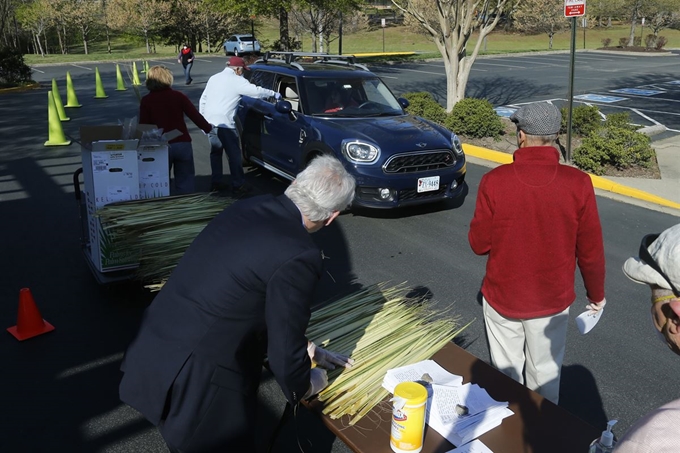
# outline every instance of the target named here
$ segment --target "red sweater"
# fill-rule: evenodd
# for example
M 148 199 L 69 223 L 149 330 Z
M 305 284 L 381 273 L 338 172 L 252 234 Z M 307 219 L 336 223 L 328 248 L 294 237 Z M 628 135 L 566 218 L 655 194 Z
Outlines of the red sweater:
M 213 128 L 199 112 L 186 95 L 178 91 L 169 88 L 164 90 L 152 91 L 142 98 L 140 105 L 139 124 L 154 124 L 163 129 L 164 133 L 177 129 L 183 134 L 168 143 L 185 142 L 191 142 L 191 137 L 189 134 L 184 118 L 185 113 L 200 129 L 207 133 Z
M 592 182 L 587 174 L 575 168 L 559 164 L 559 153 L 553 146 L 521 148 L 514 153 L 514 162 L 494 169 L 485 175 L 480 182 L 474 217 L 470 225 L 469 240 L 473 251 L 479 255 L 489 254 L 482 289 L 483 296 L 495 310 L 508 318 L 527 319 L 551 315 L 564 311 L 575 299 L 574 282 L 575 268 L 578 263 L 589 301 L 598 302 L 604 299 L 605 264 L 602 232 Z

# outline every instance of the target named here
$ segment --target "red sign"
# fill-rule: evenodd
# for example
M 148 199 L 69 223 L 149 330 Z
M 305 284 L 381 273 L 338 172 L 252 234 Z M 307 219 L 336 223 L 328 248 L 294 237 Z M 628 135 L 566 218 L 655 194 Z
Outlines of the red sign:
M 564 13 L 565 17 L 569 18 L 570 17 L 577 17 L 585 15 L 585 0 L 565 0 Z

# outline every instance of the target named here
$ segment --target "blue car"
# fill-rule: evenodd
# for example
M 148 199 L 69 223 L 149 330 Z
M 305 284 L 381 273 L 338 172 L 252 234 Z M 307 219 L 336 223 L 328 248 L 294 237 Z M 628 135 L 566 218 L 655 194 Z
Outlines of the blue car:
M 320 54 L 281 52 L 268 54 L 250 66 L 249 79 L 254 84 L 277 91 L 282 95 L 282 100 L 242 98 L 236 117 L 236 125 L 240 134 L 244 161 L 265 168 L 291 181 L 317 155 L 327 153 L 336 156 L 356 179 L 356 194 L 353 205 L 371 208 L 392 208 L 428 203 L 461 196 L 464 189 L 466 162 L 460 141 L 456 134 L 439 125 L 406 113 L 407 100 L 396 98 L 382 80 L 351 57 Z

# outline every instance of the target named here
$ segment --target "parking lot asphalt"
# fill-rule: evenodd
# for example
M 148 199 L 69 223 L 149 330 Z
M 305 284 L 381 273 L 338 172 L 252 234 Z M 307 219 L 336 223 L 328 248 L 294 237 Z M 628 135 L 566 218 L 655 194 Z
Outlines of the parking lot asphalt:
M 63 96 L 65 71 L 70 70 L 82 108 L 69 110 L 71 121 L 62 123 L 67 134 L 77 140 L 80 125 L 109 123 L 137 114 L 137 99 L 133 90 L 115 92 L 115 64 L 98 64 L 109 99 L 94 100 L 94 64 L 81 64 L 53 67 L 35 67 L 34 77 L 44 85 L 42 89 L 0 97 L 0 200 L 5 218 L 0 297 L 5 308 L 0 317 L 8 327 L 16 321 L 17 285 L 30 285 L 46 319 L 56 326 L 56 332 L 19 344 L 7 333 L 2 356 L 7 369 L 2 378 L 3 398 L 7 405 L 0 435 L 0 451 L 162 452 L 167 451 L 155 430 L 131 409 L 121 405 L 115 392 L 119 378 L 118 367 L 125 345 L 134 334 L 143 309 L 153 296 L 133 285 L 100 288 L 88 273 L 79 250 L 78 235 L 80 228 L 72 178 L 80 164 L 78 143 L 62 148 L 42 148 L 47 129 L 46 88 L 53 77 L 57 78 Z M 631 354 L 629 363 L 633 368 L 625 386 L 602 386 L 599 394 L 591 392 L 595 372 L 598 380 L 610 383 L 615 378 L 587 368 L 587 360 L 565 368 L 565 385 L 572 394 L 582 394 L 567 410 L 576 410 L 581 402 L 596 422 L 605 419 L 605 408 L 620 398 L 616 393 L 623 387 L 635 410 L 617 409 L 624 426 L 673 392 L 663 381 L 655 389 L 653 398 L 637 386 L 650 369 L 660 374 L 676 363 L 655 354 Z M 224 68 L 224 56 L 199 56 L 193 72 L 194 84 L 182 86 L 181 67 L 171 60 L 149 62 L 166 64 L 175 72 L 176 88 L 185 91 L 196 105 L 208 76 Z M 396 268 L 412 269 L 412 262 L 389 266 L 402 256 L 384 256 L 384 265 L 376 266 L 363 255 L 339 260 L 341 265 L 353 264 L 368 282 L 397 277 Z M 315 417 L 302 412 L 300 422 L 306 436 L 311 435 L 314 446 L 309 449 L 305 439 L 305 451 L 343 453 L 350 451 L 326 432 Z M 634 210 L 636 230 L 626 230 L 620 248 L 631 250 L 641 231 L 647 232 L 672 224 L 675 220 L 660 214 Z M 262 391 L 262 444 L 280 415 L 282 399 L 274 383 L 266 379 Z M 453 272 L 472 258 L 465 254 L 464 217 L 460 212 L 445 221 L 447 240 L 460 245 L 459 257 L 437 256 L 443 262 L 453 261 Z M 384 78 L 396 94 L 426 89 L 421 82 L 422 73 L 399 72 L 387 64 L 370 68 L 396 78 Z M 208 140 L 191 124 L 199 191 L 209 188 Z M 620 344 L 619 329 L 597 331 L 587 339 L 574 338 L 569 348 L 586 350 L 585 357 L 596 356 L 594 344 L 603 339 Z M 371 241 L 386 242 L 396 225 L 387 218 L 358 218 L 362 226 L 371 225 L 376 236 Z M 513 102 L 496 105 L 551 99 L 549 89 L 536 79 L 522 97 L 511 96 Z M 279 451 L 296 451 L 296 431 L 289 426 L 282 434 Z M 422 218 L 416 215 L 399 219 L 413 235 L 423 230 Z M 607 372 L 617 374 L 617 356 L 597 357 Z M 257 174 L 251 175 L 273 192 L 282 191 L 282 184 Z M 461 288 L 473 288 L 479 277 L 475 274 L 457 276 Z M 346 246 L 344 235 L 334 230 L 327 232 L 338 250 Z M 628 210 L 603 202 L 605 213 L 621 213 L 622 220 L 630 217 Z M 640 348 L 660 353 L 648 336 L 641 336 Z M 503 72 L 511 91 L 522 89 L 511 72 Z M 483 358 L 483 337 L 468 349 Z M 426 222 L 441 228 L 434 220 L 443 218 L 445 213 L 433 211 Z M 408 248 L 418 249 L 416 239 L 402 237 Z M 440 73 L 431 86 L 445 86 Z M 470 180 L 483 172 L 470 166 Z M 438 277 L 434 274 L 426 284 L 436 288 Z M 474 87 L 489 86 L 486 81 L 473 79 Z M 611 299 L 631 297 L 627 289 Z M 472 298 L 456 289 L 457 298 L 464 300 Z M 351 218 L 344 224 L 348 235 L 352 227 Z M 633 325 L 622 335 L 633 336 Z M 366 236 L 363 228 L 353 236 Z M 546 95 L 528 96 L 543 91 Z M 578 374 L 580 379 L 567 379 Z

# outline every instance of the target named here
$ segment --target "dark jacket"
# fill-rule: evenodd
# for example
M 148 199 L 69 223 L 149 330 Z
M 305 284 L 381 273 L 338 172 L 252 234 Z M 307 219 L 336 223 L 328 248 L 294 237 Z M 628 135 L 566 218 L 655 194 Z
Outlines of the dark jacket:
M 271 369 L 286 398 L 295 405 L 309 388 L 311 363 L 306 350 L 307 342 L 305 333 L 310 316 L 311 298 L 322 269 L 321 254 L 303 225 L 300 211 L 284 194 L 276 198 L 269 195 L 238 202 L 219 214 L 199 235 L 190 246 L 160 293 L 145 312 L 139 333 L 127 350 L 121 369 L 125 373 L 120 385 L 121 400 L 138 410 L 156 426 L 163 420 L 161 432 L 168 442 L 180 449 L 190 451 L 194 434 L 206 446 L 229 446 L 223 441 L 231 435 L 222 433 L 225 418 L 234 422 L 248 417 L 246 425 L 252 422 L 252 413 L 247 416 L 242 411 L 255 405 L 262 365 L 266 351 Z
M 190 62 L 193 63 L 194 55 L 193 50 L 189 47 L 185 48 L 187 49 L 182 48 L 179 53 L 178 58 L 181 62 L 181 64 L 185 67 L 190 63 L 189 60 L 193 60 Z

